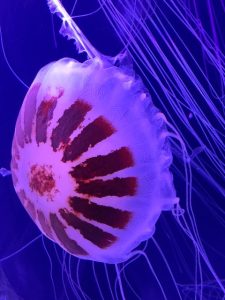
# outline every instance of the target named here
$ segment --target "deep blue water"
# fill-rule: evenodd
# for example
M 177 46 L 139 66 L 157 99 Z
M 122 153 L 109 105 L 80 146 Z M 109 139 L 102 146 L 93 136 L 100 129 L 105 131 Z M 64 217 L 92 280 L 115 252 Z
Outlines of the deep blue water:
M 75 49 L 72 41 L 68 41 L 58 33 L 60 23 L 56 16 L 51 15 L 44 0 L 36 1 L 26 1 L 10 0 L 0 2 L 0 22 L 2 33 L 4 49 L 10 64 L 19 77 L 29 86 L 40 69 L 49 62 L 65 57 L 72 57 L 77 58 Z M 56 292 L 56 299 L 60 300 L 69 299 L 77 299 L 69 287 L 67 275 L 62 270 L 63 255 L 59 248 L 45 238 L 39 238 L 34 243 L 11 258 L 0 264 L 0 300 L 20 300 L 41 300 L 54 299 L 53 286 L 51 276 L 51 266 Z M 41 234 L 25 211 L 15 194 L 10 176 L 4 178 L 0 177 L 0 259 L 15 251 Z M 0 51 L 0 167 L 10 168 L 11 150 L 11 144 L 17 116 L 27 90 L 11 72 L 1 49 Z M 157 224 L 156 238 L 169 257 L 172 268 L 177 270 L 176 277 L 179 283 L 188 283 L 193 274 L 190 266 L 194 261 L 187 250 L 190 246 L 183 237 L 182 232 L 174 223 L 168 212 Z M 207 245 L 214 247 L 221 253 L 210 252 L 210 257 L 221 279 L 225 276 L 225 261 L 223 255 L 225 249 L 224 228 L 214 223 L 215 217 L 209 209 L 203 209 L 202 200 L 195 194 L 194 201 L 199 228 Z M 96 48 L 105 54 L 112 56 L 118 53 L 122 48 L 122 44 L 102 14 L 77 19 L 78 24 Z M 142 300 L 152 299 L 157 300 L 163 299 L 162 295 L 154 282 L 154 278 L 146 267 L 143 261 L 138 261 L 129 271 L 130 281 L 135 287 Z M 92 300 L 101 299 L 93 277 L 91 262 L 82 262 L 79 273 L 80 280 L 84 289 Z M 161 280 L 166 282 L 167 295 L 168 299 L 179 299 L 173 289 L 168 274 L 156 249 L 147 250 L 152 258 Z M 105 278 L 104 270 L 102 264 L 96 264 L 98 278 L 106 299 L 111 299 Z M 93 10 L 97 5 L 96 1 L 78 1 L 76 14 L 82 14 Z M 206 0 L 202 1 L 198 0 L 204 26 L 209 27 L 206 5 Z M 202 181 L 201 183 L 214 199 L 221 204 L 224 200 L 217 192 L 210 188 Z M 221 6 L 214 6 L 218 15 L 217 22 L 221 22 L 221 28 L 220 35 L 224 35 L 224 21 Z M 180 179 L 175 177 L 175 184 L 180 197 L 184 196 Z M 204 299 L 223 299 L 218 291 L 218 295 L 207 293 Z M 72 276 L 76 277 L 76 259 L 73 259 Z M 194 299 L 192 293 L 186 293 L 183 299 Z M 115 271 L 112 266 L 108 268 L 113 279 L 115 276 Z M 127 291 L 127 299 L 136 299 L 132 293 Z M 69 10 L 73 1 L 63 1 Z M 195 181 L 202 180 L 196 174 Z M 190 40 L 190 47 L 194 47 Z M 44 245 L 47 249 L 47 254 L 44 249 Z M 80 60 L 85 59 L 81 55 Z M 64 294 L 67 289 L 68 295 Z M 221 205 L 224 210 L 225 205 Z

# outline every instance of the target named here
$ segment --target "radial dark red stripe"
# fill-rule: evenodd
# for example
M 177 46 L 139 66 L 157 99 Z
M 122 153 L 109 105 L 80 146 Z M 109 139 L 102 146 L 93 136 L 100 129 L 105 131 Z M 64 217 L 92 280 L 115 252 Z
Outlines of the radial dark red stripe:
M 25 100 L 24 119 L 24 124 L 25 142 L 27 143 L 31 143 L 32 137 L 31 139 L 32 133 L 32 129 L 35 117 L 36 109 L 37 95 L 41 85 L 40 83 L 36 83 L 31 87 L 26 96 Z
M 47 128 L 49 124 L 49 123 L 52 119 L 54 110 L 55 110 L 57 103 L 57 98 L 55 97 L 50 98 L 52 99 L 47 100 L 43 100 L 38 108 L 36 116 L 36 140 L 38 144 L 42 142 L 45 143 L 47 139 Z
M 36 211 L 35 207 L 33 203 L 27 196 L 24 189 L 22 189 L 18 192 L 17 193 L 21 202 L 24 206 L 29 214 L 34 221 L 36 218 Z
M 18 181 L 18 176 L 17 178 L 16 174 L 12 168 L 11 172 L 12 176 L 12 179 L 14 187 L 17 185 Z
M 83 237 L 91 242 L 100 248 L 104 248 L 103 249 L 108 247 L 116 241 L 116 236 L 104 231 L 101 229 L 91 224 L 80 219 L 75 215 L 74 214 L 62 209 L 60 209 L 60 213 L 61 215 L 66 221 L 68 225 L 73 227 L 75 230 L 79 230 L 80 233 Z
M 86 181 L 80 181 L 78 182 L 78 186 L 76 190 L 78 193 L 85 194 L 92 196 L 99 197 L 99 198 L 107 196 L 115 196 L 119 197 L 126 196 L 134 196 L 136 192 L 137 185 L 137 181 L 136 177 L 131 177 L 121 178 L 115 177 L 115 178 L 108 180 L 95 180 L 84 182 Z
M 88 219 L 103 223 L 110 226 L 114 228 L 118 228 L 122 229 L 126 227 L 132 216 L 132 213 L 128 211 L 122 210 L 116 208 L 95 204 L 97 203 L 92 203 L 87 199 L 76 197 L 71 197 L 69 203 L 70 205 L 74 210 L 76 212 L 82 213 L 84 217 Z
M 64 152 L 63 159 L 61 160 L 65 162 L 68 161 L 73 161 L 77 159 L 81 154 L 87 151 L 89 147 L 92 147 L 98 143 L 104 140 L 113 134 L 115 131 L 111 123 L 108 122 L 104 117 L 100 116 L 92 122 L 86 126 L 78 136 L 73 140 L 71 144 L 67 146 Z
M 14 155 L 13 154 L 11 161 L 11 169 L 18 170 L 18 165 L 17 160 L 16 160 Z
M 76 255 L 88 255 L 88 253 L 83 248 L 79 246 L 77 242 L 69 238 L 62 223 L 61 223 L 59 219 L 54 213 L 50 214 L 50 221 L 53 229 L 57 237 L 64 247 L 65 248 L 66 248 L 69 253 Z
M 33 220 L 37 219 L 36 218 L 36 210 L 34 204 L 31 202 L 33 201 L 27 198 L 26 200 L 27 200 L 25 207 L 27 211 Z
M 13 139 L 12 146 L 12 152 L 15 159 L 18 160 L 20 159 L 20 155 L 17 143 L 15 136 Z
M 114 173 L 114 172 L 130 167 L 134 165 L 134 163 L 131 152 L 130 152 L 129 148 L 125 147 L 123 147 L 110 153 L 106 155 L 101 155 L 88 159 L 81 164 L 74 167 L 72 171 L 70 173 L 76 180 L 93 178 L 97 176 L 102 176 Z
M 24 132 L 22 128 L 22 121 L 21 112 L 20 112 L 17 119 L 15 132 L 16 138 L 16 140 L 19 146 L 22 148 L 24 147 Z
M 68 143 L 70 135 L 72 134 L 72 132 L 78 128 L 84 120 L 85 116 L 86 115 L 88 111 L 90 111 L 92 107 L 86 102 L 83 100 L 78 99 L 66 110 L 64 112 L 61 118 L 59 119 L 57 127 L 53 130 L 51 139 L 52 141 L 52 146 L 55 152 L 61 143 L 66 144 L 64 143 Z
M 49 238 L 54 239 L 53 236 L 50 225 L 45 217 L 43 212 L 39 210 L 37 212 L 37 217 L 39 221 L 43 231 Z

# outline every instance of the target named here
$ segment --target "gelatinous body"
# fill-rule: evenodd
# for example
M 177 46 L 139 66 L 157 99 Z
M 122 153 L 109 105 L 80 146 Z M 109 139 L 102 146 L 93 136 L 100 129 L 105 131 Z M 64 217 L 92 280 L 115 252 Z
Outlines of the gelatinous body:
M 26 96 L 17 121 L 12 151 L 12 162 L 11 166 L 14 185 L 21 201 L 34 221 L 43 233 L 73 255 L 87 259 L 110 263 L 126 260 L 130 251 L 142 241 L 152 236 L 156 222 L 162 210 L 172 209 L 177 200 L 169 168 L 172 160 L 170 149 L 167 139 L 168 134 L 164 122 L 164 117 L 154 106 L 148 95 L 144 91 L 142 82 L 125 73 L 122 69 L 98 58 L 91 59 L 82 64 L 72 59 L 65 58 L 46 66 L 38 73 Z

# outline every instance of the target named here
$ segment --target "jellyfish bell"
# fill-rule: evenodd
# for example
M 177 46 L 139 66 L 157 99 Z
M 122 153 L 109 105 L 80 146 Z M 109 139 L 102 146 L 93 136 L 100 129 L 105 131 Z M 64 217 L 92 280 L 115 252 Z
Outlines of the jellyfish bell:
M 34 80 L 26 96 L 17 120 L 12 150 L 12 162 L 11 167 L 15 189 L 22 203 L 36 224 L 45 235 L 57 243 L 68 252 L 81 258 L 108 263 L 115 263 L 127 260 L 129 254 L 136 246 L 153 235 L 156 221 L 163 210 L 171 210 L 178 201 L 169 169 L 172 159 L 164 117 L 154 106 L 140 79 L 131 76 L 131 70 L 125 73 L 125 67 L 118 67 L 98 56 L 81 63 L 70 58 L 64 58 L 41 69 Z

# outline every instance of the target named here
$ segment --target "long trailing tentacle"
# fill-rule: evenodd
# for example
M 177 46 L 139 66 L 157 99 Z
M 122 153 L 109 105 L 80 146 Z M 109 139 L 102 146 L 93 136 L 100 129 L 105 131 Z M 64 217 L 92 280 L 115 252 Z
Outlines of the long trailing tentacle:
M 86 52 L 89 59 L 90 58 L 99 57 L 100 53 L 95 49 L 82 32 L 71 17 L 67 12 L 59 0 L 48 0 L 47 2 L 50 10 L 52 14 L 56 13 L 62 21 L 62 25 L 60 31 L 61 34 L 69 39 L 71 39 L 75 40 L 75 44 L 79 53 Z

